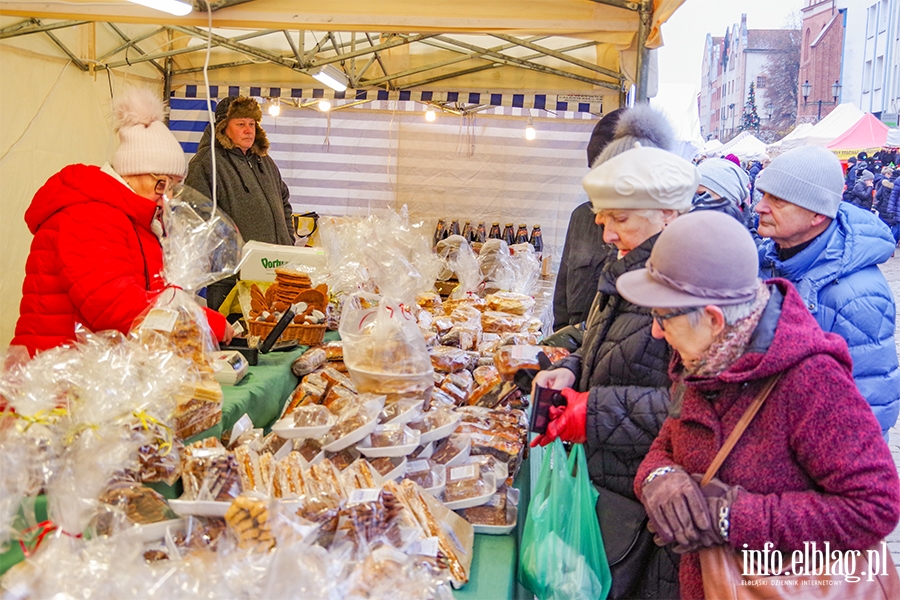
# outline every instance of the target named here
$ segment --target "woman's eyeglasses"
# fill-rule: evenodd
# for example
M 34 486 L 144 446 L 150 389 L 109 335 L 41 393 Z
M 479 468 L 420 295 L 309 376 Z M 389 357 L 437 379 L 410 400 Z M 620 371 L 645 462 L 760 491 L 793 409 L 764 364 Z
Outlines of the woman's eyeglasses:
M 165 195 L 170 198 L 176 197 L 183 186 L 181 182 L 167 176 L 161 176 L 149 174 L 157 180 L 154 190 L 156 194 Z
M 657 323 L 661 330 L 665 331 L 665 322 L 670 319 L 697 311 L 699 307 L 689 307 L 680 310 L 676 310 L 664 314 L 660 314 L 657 309 L 651 309 L 650 313 L 652 317 Z

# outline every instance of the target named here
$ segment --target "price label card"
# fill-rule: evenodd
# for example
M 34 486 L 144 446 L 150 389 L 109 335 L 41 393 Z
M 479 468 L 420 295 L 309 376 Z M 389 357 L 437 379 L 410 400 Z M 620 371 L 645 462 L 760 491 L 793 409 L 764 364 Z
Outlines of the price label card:
M 538 353 L 541 351 L 541 347 L 537 346 L 521 345 L 513 345 L 510 351 L 511 358 L 523 360 L 536 361 Z
M 407 463 L 407 473 L 415 473 L 423 471 L 430 469 L 430 466 L 427 460 L 422 459 L 420 460 L 415 460 Z
M 436 557 L 439 551 L 439 540 L 435 535 L 418 541 L 412 544 L 410 548 L 410 554 L 413 554 L 432 557 Z
M 349 496 L 347 504 L 349 507 L 357 504 L 375 502 L 378 500 L 380 494 L 380 490 L 376 488 L 364 488 L 352 490 Z
M 458 480 L 474 478 L 476 473 L 475 465 L 464 465 L 466 466 L 455 467 L 450 470 L 450 481 L 458 481 Z
M 147 329 L 166 332 L 172 332 L 175 326 L 178 316 L 177 311 L 166 309 L 161 309 L 158 308 L 150 310 L 141 325 L 141 329 Z

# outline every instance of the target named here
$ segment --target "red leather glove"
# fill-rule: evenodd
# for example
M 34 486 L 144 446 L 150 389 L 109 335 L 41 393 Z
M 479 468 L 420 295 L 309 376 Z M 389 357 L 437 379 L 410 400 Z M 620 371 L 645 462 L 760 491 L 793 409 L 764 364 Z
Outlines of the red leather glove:
M 563 407 L 551 407 L 549 413 L 551 419 L 545 433 L 536 437 L 531 443 L 532 447 L 539 445 L 544 446 L 559 438 L 566 442 L 581 443 L 586 442 L 586 428 L 587 404 L 589 392 L 578 392 L 571 388 L 564 388 L 560 393 L 567 399 L 567 405 Z

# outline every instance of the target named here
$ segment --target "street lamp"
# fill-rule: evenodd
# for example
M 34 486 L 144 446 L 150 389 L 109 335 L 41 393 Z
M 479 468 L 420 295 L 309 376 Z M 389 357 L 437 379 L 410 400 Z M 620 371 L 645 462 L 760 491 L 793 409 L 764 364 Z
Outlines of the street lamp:
M 841 88 L 842 87 L 838 80 L 831 86 L 833 101 L 830 102 L 821 100 L 816 101 L 818 104 L 817 123 L 821 118 L 821 108 L 823 104 L 830 105 L 837 104 L 837 98 L 840 94 Z M 808 97 L 811 92 L 812 86 L 807 79 L 801 86 L 802 93 L 804 100 L 804 105 L 808 105 Z
M 768 102 L 765 106 L 767 117 L 767 122 L 770 122 L 772 118 L 774 110 L 774 106 L 772 102 Z

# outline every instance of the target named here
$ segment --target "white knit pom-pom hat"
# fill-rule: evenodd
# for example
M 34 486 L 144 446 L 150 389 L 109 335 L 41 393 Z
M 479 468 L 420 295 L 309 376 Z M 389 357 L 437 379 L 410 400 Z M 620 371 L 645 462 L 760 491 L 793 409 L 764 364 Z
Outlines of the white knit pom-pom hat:
M 151 174 L 184 177 L 186 169 L 186 162 L 183 149 L 164 123 L 164 108 L 162 102 L 149 89 L 134 87 L 127 89 L 115 99 L 113 105 L 115 120 L 115 127 L 119 137 L 120 144 L 113 157 L 112 166 L 119 175 Z

